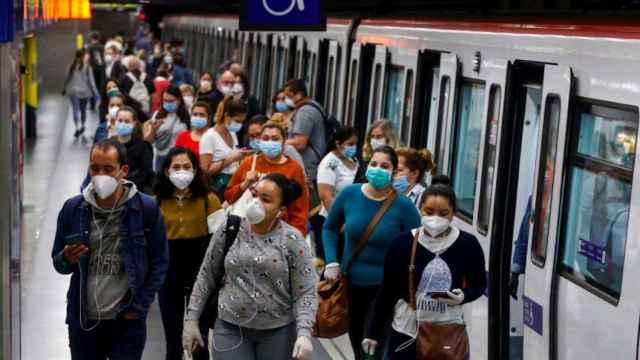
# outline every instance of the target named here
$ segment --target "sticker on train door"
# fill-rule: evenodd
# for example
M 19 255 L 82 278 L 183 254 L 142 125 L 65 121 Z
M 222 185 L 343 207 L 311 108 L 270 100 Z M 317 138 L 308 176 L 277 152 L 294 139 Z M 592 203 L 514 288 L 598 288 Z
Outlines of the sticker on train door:
M 524 295 L 523 300 L 523 316 L 524 324 L 540 335 L 543 336 L 543 310 L 542 306 L 537 303 Z

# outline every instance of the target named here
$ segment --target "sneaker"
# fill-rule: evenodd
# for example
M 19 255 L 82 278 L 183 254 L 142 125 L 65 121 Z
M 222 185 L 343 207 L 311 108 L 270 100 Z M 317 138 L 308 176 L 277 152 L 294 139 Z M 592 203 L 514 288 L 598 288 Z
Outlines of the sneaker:
M 75 137 L 77 138 L 81 133 L 80 129 L 77 129 L 74 133 L 74 137 Z

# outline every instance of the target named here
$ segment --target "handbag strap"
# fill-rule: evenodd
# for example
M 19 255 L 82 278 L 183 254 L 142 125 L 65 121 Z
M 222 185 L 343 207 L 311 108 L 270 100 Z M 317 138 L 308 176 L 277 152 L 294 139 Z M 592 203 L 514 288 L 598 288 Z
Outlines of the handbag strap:
M 367 227 L 365 232 L 363 233 L 358 242 L 356 248 L 352 254 L 348 262 L 344 273 L 347 274 L 352 264 L 359 256 L 363 252 L 369 237 L 372 233 L 375 227 L 380 221 L 395 199 L 397 195 L 396 191 L 392 189 L 392 193 L 388 196 Z
M 254 154 L 252 158 L 252 162 L 251 171 L 254 172 L 255 172 L 256 165 L 257 159 L 257 154 Z
M 415 260 L 417 248 L 418 240 L 420 233 L 420 227 L 414 236 L 411 250 L 410 263 L 408 268 L 409 276 L 409 298 L 410 302 L 409 304 L 412 309 L 416 311 L 416 300 L 415 277 Z

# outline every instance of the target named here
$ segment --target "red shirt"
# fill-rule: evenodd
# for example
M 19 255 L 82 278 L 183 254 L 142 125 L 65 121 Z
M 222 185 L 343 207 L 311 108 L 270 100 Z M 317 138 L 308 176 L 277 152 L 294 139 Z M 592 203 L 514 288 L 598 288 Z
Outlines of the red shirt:
M 177 135 L 175 147 L 180 147 L 187 148 L 193 151 L 195 155 L 199 158 L 199 147 L 200 142 L 192 139 L 190 130 L 185 130 Z

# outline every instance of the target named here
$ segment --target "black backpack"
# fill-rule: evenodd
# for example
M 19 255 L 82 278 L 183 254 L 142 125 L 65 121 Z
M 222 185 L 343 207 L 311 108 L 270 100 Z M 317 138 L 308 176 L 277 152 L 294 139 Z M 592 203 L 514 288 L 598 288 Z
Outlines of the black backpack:
M 329 113 L 318 103 L 315 101 L 311 100 L 306 102 L 303 106 L 309 105 L 313 107 L 320 112 L 323 117 L 323 122 L 325 133 L 325 143 L 328 144 L 332 140 L 333 136 L 337 130 L 342 126 L 334 115 Z M 309 142 L 309 144 L 318 157 L 322 158 L 324 154 L 320 154 Z
M 213 329 L 217 317 L 218 297 L 224 277 L 224 260 L 230 248 L 233 244 L 236 238 L 240 228 L 241 218 L 235 215 L 230 214 L 228 217 L 225 229 L 225 237 L 223 263 L 222 271 L 218 278 L 215 279 L 216 289 L 210 294 L 200 318 L 200 323 L 207 326 L 208 328 Z

